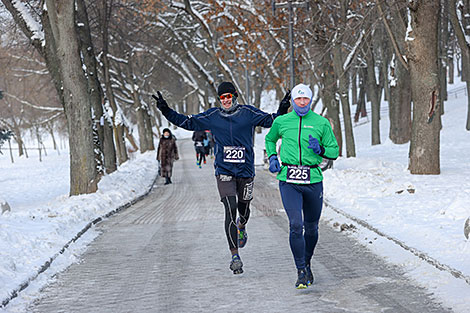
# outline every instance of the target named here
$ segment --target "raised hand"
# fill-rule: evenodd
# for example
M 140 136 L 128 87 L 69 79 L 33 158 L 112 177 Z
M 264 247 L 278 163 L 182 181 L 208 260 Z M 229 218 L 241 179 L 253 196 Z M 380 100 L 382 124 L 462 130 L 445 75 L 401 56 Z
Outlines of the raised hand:
M 282 115 L 287 113 L 290 106 L 290 102 L 291 92 L 288 88 L 287 92 L 284 97 L 281 101 L 279 105 L 278 112 L 281 116 Z
M 157 95 L 159 96 L 153 95 L 151 96 L 156 100 L 157 104 L 157 108 L 164 113 L 164 112 L 169 110 L 169 107 L 166 101 L 163 97 L 159 90 L 158 92 L 157 90 Z

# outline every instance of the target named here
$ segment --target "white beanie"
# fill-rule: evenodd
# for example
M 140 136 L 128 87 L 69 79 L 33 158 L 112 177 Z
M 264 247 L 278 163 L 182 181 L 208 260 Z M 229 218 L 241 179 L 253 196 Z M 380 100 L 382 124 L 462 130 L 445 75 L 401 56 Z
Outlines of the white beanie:
M 304 97 L 311 99 L 313 94 L 312 91 L 309 86 L 301 83 L 297 85 L 292 89 L 291 96 L 293 100 L 297 98 Z

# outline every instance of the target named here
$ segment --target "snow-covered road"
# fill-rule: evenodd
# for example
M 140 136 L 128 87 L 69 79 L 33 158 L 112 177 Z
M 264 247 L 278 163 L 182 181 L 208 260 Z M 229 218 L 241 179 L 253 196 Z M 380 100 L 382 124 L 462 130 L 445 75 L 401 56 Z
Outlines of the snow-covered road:
M 247 246 L 240 251 L 246 273 L 234 276 L 228 267 L 230 259 L 223 227 L 223 207 L 217 194 L 211 159 L 202 169 L 196 168 L 192 142 L 180 140 L 181 159 L 176 163 L 172 185 L 162 186 L 162 179 L 147 198 L 97 226 L 100 235 L 82 256 L 82 261 L 56 276 L 56 281 L 41 291 L 41 297 L 28 308 L 28 312 L 263 312 L 447 312 L 444 308 L 433 302 L 425 290 L 416 286 L 405 277 L 401 269 L 386 263 L 346 235 L 323 222 L 320 226 L 320 238 L 312 266 L 317 282 L 306 290 L 295 290 L 296 272 L 288 242 L 288 222 L 282 209 L 275 178 L 261 168 L 257 169 L 252 215 L 248 226 L 249 240 Z

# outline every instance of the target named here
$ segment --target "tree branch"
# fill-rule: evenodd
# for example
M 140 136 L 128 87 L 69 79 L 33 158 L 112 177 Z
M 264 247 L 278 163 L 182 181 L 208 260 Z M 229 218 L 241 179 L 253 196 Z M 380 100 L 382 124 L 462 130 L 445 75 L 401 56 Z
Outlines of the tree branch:
M 388 33 L 391 39 L 392 43 L 393 46 L 398 58 L 404 67 L 408 72 L 409 69 L 408 64 L 401 53 L 393 33 L 390 27 L 382 9 L 380 2 L 380 0 L 376 0 L 377 6 L 378 9 L 383 22 Z

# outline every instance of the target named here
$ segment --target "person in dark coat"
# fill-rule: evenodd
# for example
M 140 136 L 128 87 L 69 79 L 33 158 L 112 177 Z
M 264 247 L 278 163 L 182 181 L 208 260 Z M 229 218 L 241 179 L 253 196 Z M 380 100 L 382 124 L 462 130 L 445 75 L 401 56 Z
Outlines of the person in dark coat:
M 163 129 L 163 134 L 160 140 L 157 152 L 157 160 L 160 161 L 161 171 L 161 176 L 165 178 L 165 184 L 172 184 L 171 178 L 172 174 L 173 162 L 179 159 L 178 151 L 175 137 L 171 133 L 171 131 L 167 128 Z

